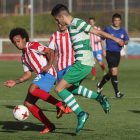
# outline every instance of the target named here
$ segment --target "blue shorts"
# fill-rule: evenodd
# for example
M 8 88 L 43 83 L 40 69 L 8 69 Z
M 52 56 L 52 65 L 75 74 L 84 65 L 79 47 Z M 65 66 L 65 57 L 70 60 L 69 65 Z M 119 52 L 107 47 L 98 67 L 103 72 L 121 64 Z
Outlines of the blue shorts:
M 38 75 L 37 76 L 32 83 L 33 83 L 39 86 L 39 88 L 46 91 L 46 92 L 50 92 L 50 91 L 55 83 L 56 82 L 56 78 L 50 74 L 45 72 L 43 72 Z
M 96 59 L 97 61 L 102 62 L 103 61 L 102 56 L 102 50 L 98 50 L 100 51 L 93 51 L 93 55 Z
M 65 69 L 58 71 L 57 72 L 57 77 L 59 83 L 60 81 L 61 80 L 63 76 L 72 65 L 67 66 Z

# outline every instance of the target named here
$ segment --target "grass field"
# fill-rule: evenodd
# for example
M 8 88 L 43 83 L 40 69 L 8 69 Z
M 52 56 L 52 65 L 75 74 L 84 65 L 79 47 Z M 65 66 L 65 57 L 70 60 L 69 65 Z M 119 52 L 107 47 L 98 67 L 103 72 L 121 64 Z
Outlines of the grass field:
M 119 68 L 119 74 L 118 78 L 119 84 L 119 90 L 127 96 L 122 99 L 116 99 L 114 95 L 114 91 L 110 81 L 104 86 L 102 94 L 106 95 L 111 105 L 111 110 L 110 114 L 106 115 L 100 105 L 97 101 L 88 99 L 78 96 L 76 96 L 77 101 L 83 110 L 88 112 L 90 115 L 90 117 L 83 129 L 75 135 L 75 130 L 77 126 L 76 116 L 74 113 L 68 114 L 64 114 L 63 117 L 57 120 L 56 117 L 56 110 L 54 106 L 40 100 L 36 103 L 43 111 L 46 116 L 54 123 L 57 129 L 53 133 L 43 134 L 38 133 L 43 130 L 44 126 L 38 120 L 33 117 L 31 113 L 29 117 L 25 122 L 21 122 L 14 120 L 12 112 L 14 107 L 18 105 L 23 104 L 29 86 L 33 79 L 21 84 L 17 85 L 12 88 L 8 88 L 3 86 L 3 82 L 12 79 L 16 79 L 20 77 L 23 73 L 21 62 L 17 61 L 0 61 L 0 109 L 0 140 L 44 140 L 48 139 L 57 140 L 94 140 L 140 140 L 140 73 L 140 68 L 139 59 L 126 60 L 122 59 Z M 91 74 L 83 81 L 82 85 L 96 92 L 96 83 L 102 79 L 102 72 L 99 66 L 96 66 L 97 78 L 95 81 L 91 81 Z M 55 93 L 52 89 L 51 94 L 57 98 L 60 99 Z M 33 77 L 35 76 L 33 73 Z

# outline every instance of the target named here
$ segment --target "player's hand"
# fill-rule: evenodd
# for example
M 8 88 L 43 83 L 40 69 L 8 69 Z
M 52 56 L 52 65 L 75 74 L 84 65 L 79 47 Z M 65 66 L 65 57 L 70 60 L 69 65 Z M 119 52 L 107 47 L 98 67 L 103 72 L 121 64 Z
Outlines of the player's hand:
M 122 40 L 118 38 L 117 39 L 116 41 L 117 43 L 120 47 L 124 47 L 124 43 L 123 40 Z
M 47 73 L 48 71 L 51 67 L 52 66 L 47 65 L 43 67 L 42 71 Z
M 106 51 L 104 50 L 103 49 L 102 53 L 105 58 L 106 56 Z
M 5 85 L 10 88 L 14 86 L 15 84 L 16 86 L 16 81 L 12 80 L 10 80 L 6 82 L 5 81 L 3 85 Z

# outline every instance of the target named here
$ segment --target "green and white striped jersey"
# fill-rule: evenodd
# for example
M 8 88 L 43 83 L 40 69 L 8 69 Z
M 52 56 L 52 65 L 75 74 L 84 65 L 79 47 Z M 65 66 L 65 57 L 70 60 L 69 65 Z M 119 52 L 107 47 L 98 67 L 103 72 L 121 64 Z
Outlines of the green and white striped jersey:
M 75 61 L 77 61 L 84 65 L 87 65 L 92 66 L 96 63 L 94 61 L 92 49 L 90 43 L 90 39 L 88 34 L 90 31 L 92 27 L 92 26 L 88 24 L 84 21 L 80 19 L 76 18 L 73 18 L 71 22 L 68 27 L 69 32 L 74 51 Z

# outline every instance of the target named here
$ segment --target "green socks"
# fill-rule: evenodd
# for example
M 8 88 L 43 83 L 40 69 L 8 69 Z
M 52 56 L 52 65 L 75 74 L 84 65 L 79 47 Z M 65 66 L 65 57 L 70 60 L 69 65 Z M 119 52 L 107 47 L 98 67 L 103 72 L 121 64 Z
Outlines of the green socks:
M 72 94 L 79 95 L 92 99 L 96 99 L 98 95 L 98 94 L 80 85 L 80 86 L 72 91 Z
M 97 97 L 99 98 L 97 93 L 94 92 L 82 86 L 80 86 L 78 87 L 72 91 L 72 93 L 65 89 L 58 93 L 58 96 L 70 107 L 73 111 L 74 112 L 75 112 L 77 116 L 78 116 L 78 115 L 82 110 L 79 106 L 75 99 L 75 96 L 74 98 L 73 94 L 78 95 L 80 95 L 91 99 L 95 99 L 100 102 L 99 100 L 101 99 L 97 99 Z
M 62 91 L 58 93 L 58 96 L 70 107 L 73 111 L 74 112 L 75 112 L 77 116 L 78 116 L 78 115 L 82 110 L 79 106 L 75 99 L 75 98 L 72 93 L 65 89 L 63 90 Z

